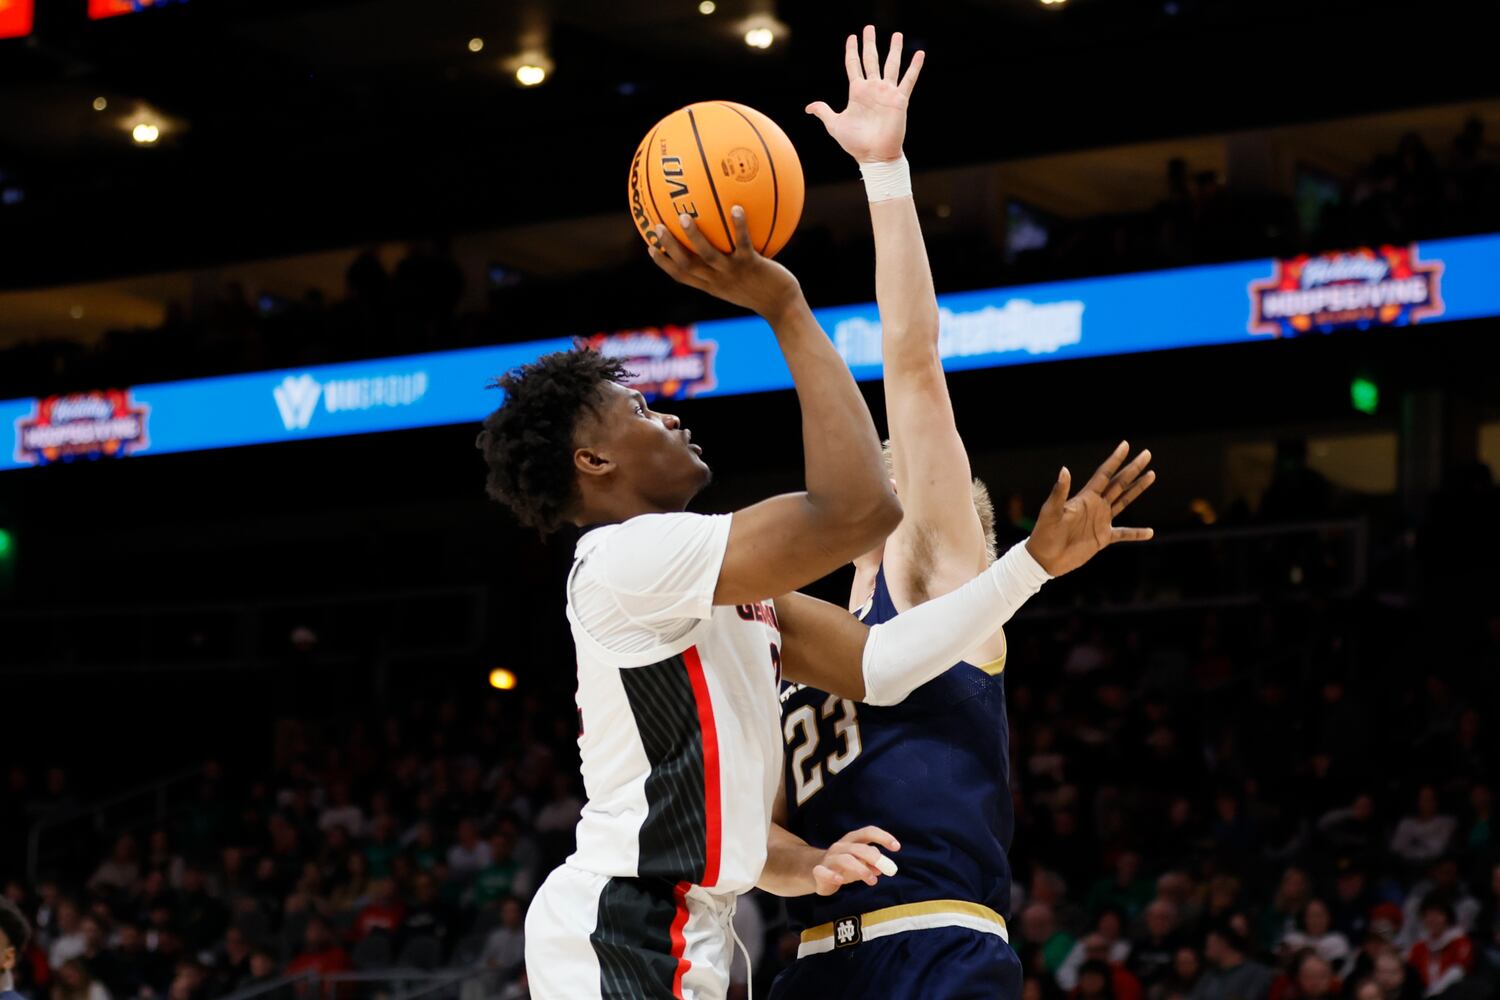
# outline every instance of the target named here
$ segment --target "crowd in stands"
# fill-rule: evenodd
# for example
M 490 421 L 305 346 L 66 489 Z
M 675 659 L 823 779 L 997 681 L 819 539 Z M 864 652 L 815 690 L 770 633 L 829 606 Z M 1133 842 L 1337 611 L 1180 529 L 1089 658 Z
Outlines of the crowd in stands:
M 1278 608 L 1158 613 L 1090 621 L 1044 617 L 1014 623 L 1009 673 L 1017 827 L 1011 939 L 1027 968 L 1027 1000 L 1486 1000 L 1500 977 L 1500 842 L 1493 791 L 1500 762 L 1500 614 L 1444 624 L 1441 635 L 1385 609 L 1291 604 Z M 204 1000 L 304 972 L 404 968 L 482 968 L 469 996 L 525 997 L 523 908 L 548 869 L 568 854 L 581 805 L 571 706 L 553 698 L 497 694 L 487 701 L 423 703 L 374 723 L 351 718 L 280 722 L 264 759 L 208 763 L 189 802 L 164 822 L 73 845 L 29 882 L 14 867 L 4 888 L 37 929 L 19 967 L 18 988 L 33 1000 Z M 737 923 L 754 957 L 757 996 L 796 952 L 779 900 L 755 894 L 742 901 Z M 9 835 L 68 800 L 69 775 L 9 768 Z M 269 995 L 309 996 L 305 983 Z
M 333 302 L 314 289 L 295 301 L 253 295 L 236 283 L 224 289 L 217 302 L 191 316 L 174 304 L 160 328 L 113 331 L 94 347 L 61 339 L 0 349 L 0 397 L 32 395 L 518 340 L 585 334 L 623 326 L 691 320 L 703 304 L 690 296 L 672 299 L 643 256 L 627 266 L 553 279 L 530 278 L 497 265 L 488 269 L 486 310 L 461 314 L 465 276 L 441 239 L 414 245 L 390 273 L 372 251 L 358 254 L 347 269 L 345 297 Z M 950 218 L 927 227 L 930 253 L 943 288 L 959 289 L 1401 241 L 1500 229 L 1500 156 L 1477 117 L 1466 123 L 1447 150 L 1433 151 L 1413 132 L 1348 179 L 1303 171 L 1292 195 L 1237 190 L 1215 171 L 1195 171 L 1182 159 L 1167 164 L 1164 198 L 1150 211 L 1061 220 L 1014 205 L 1007 238 L 997 243 L 990 220 Z M 852 243 L 808 222 L 782 256 L 819 303 L 854 302 L 869 298 L 868 268 L 827 268 L 829 259 L 867 260 L 868 239 Z

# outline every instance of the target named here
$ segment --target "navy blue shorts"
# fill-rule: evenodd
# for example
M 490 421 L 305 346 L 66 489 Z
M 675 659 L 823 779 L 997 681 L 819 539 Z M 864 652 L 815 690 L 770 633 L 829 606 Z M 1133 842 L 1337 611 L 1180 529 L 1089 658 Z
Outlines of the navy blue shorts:
M 1020 1000 L 1023 971 L 1018 957 L 1006 941 L 993 934 L 957 927 L 942 927 L 908 931 L 799 959 L 777 977 L 771 991 L 770 1000 L 819 1000 L 880 998 L 894 1000 Z

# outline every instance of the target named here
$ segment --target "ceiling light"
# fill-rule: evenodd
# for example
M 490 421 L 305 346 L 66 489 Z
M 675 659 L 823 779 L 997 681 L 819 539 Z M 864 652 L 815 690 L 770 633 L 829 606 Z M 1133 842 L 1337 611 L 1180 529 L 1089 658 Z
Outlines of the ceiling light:
M 108 106 L 108 101 L 104 96 L 100 96 L 93 99 L 92 106 L 95 111 L 104 111 Z
M 547 77 L 547 70 L 539 65 L 527 63 L 517 67 L 515 74 L 517 82 L 524 87 L 534 87 L 544 82 Z
M 467 44 L 468 50 L 473 53 L 479 53 L 484 47 L 484 40 L 478 36 L 470 38 Z
M 752 48 L 764 50 L 769 48 L 775 40 L 775 33 L 770 27 L 757 27 L 747 30 L 744 36 L 745 44 Z
M 156 124 L 145 122 L 134 125 L 131 134 L 133 139 L 137 144 L 148 145 L 156 143 L 160 136 L 160 129 Z
M 698 8 L 699 13 L 706 16 L 714 13 L 717 9 L 714 0 L 703 0 L 698 4 Z

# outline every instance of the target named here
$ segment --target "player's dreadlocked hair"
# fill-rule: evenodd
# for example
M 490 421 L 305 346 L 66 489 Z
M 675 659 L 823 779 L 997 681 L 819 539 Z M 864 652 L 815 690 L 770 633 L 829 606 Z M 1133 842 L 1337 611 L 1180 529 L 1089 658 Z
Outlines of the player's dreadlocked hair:
M 554 352 L 496 378 L 490 386 L 504 391 L 506 398 L 500 407 L 487 417 L 476 443 L 488 466 L 487 494 L 510 508 L 521 523 L 536 528 L 545 536 L 563 525 L 578 496 L 573 462 L 574 436 L 580 414 L 597 406 L 601 382 L 622 382 L 627 374 L 620 362 L 578 345 L 573 350 Z

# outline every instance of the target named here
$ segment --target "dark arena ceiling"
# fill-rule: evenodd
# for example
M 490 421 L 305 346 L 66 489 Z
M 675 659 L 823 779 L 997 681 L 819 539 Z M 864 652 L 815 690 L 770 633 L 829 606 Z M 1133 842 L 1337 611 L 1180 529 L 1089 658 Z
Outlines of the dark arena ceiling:
M 84 16 L 85 0 L 38 0 L 36 31 L 28 38 L 0 42 L 0 185 L 21 192 L 0 205 L 0 287 L 23 287 L 315 249 L 369 239 L 450 232 L 623 208 L 626 164 L 642 132 L 663 113 L 692 100 L 720 97 L 751 103 L 781 121 L 801 148 L 810 182 L 844 177 L 846 165 L 801 108 L 814 98 L 841 100 L 841 38 L 869 20 L 930 52 L 909 146 L 920 166 L 947 166 L 1143 139 L 1258 127 L 1492 95 L 1498 90 L 1480 3 L 1423 4 L 1367 0 L 1065 0 L 956 0 L 864 3 L 722 0 L 705 16 L 696 0 L 590 0 L 520 3 L 468 0 L 191 0 L 94 23 Z M 531 90 L 516 85 L 514 61 L 529 51 L 551 63 L 549 79 Z M 131 124 L 145 115 L 161 125 L 160 140 L 147 148 L 131 140 Z M 747 24 L 774 24 L 776 42 L 761 52 L 744 44 Z

